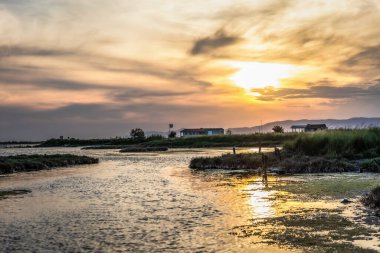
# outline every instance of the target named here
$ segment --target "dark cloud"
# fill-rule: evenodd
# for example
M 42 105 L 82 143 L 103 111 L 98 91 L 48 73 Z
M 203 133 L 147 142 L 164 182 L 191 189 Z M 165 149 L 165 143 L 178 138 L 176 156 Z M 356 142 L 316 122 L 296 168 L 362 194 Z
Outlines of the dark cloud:
M 238 43 L 241 39 L 240 37 L 232 35 L 227 35 L 223 30 L 219 30 L 213 35 L 212 36 L 203 38 L 196 41 L 195 42 L 190 52 L 191 52 L 192 55 L 207 54 L 219 48 L 229 46 Z
M 125 101 L 131 99 L 137 98 L 154 97 L 166 97 L 183 96 L 190 95 L 196 93 L 193 91 L 182 91 L 154 90 L 146 90 L 134 88 L 128 88 L 124 89 L 120 89 L 115 92 L 112 93 L 113 98 L 117 100 L 118 101 Z
M 350 66 L 357 66 L 359 65 L 368 67 L 373 68 L 380 68 L 380 45 L 376 46 L 366 47 L 361 50 L 361 51 L 347 59 L 344 63 L 345 65 Z
M 376 96 L 380 96 L 380 83 L 377 83 L 369 87 L 349 86 L 338 87 L 332 86 L 324 86 L 318 85 L 303 89 L 294 89 L 290 88 L 278 89 L 271 87 L 260 89 L 252 89 L 252 92 L 256 92 L 260 94 L 256 99 L 265 101 L 282 100 L 296 99 L 309 98 L 315 98 L 338 99 L 346 99 L 364 97 Z
M 14 45 L 10 46 L 2 45 L 4 46 L 0 46 L 0 58 L 7 57 L 27 56 L 46 57 L 71 55 L 72 53 L 68 51 L 64 50 L 56 49 L 43 48 L 24 46 L 16 46 Z

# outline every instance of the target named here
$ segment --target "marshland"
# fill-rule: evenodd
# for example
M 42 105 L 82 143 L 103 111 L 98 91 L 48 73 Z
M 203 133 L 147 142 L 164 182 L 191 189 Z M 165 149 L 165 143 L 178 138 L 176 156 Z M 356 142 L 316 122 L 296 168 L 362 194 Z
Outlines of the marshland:
M 18 172 L 0 176 L 0 239 L 2 251 L 57 251 L 95 251 L 107 248 L 112 251 L 155 251 L 176 252 L 180 251 L 229 252 L 253 251 L 266 252 L 378 252 L 380 248 L 380 220 L 378 216 L 378 189 L 380 178 L 378 171 L 380 131 L 376 129 L 363 130 L 335 130 L 312 133 L 290 134 L 269 134 L 255 136 L 255 143 L 263 146 L 230 145 L 217 148 L 170 148 L 164 152 L 160 150 L 134 150 L 125 153 L 118 150 L 126 147 L 135 148 L 137 143 L 107 149 L 103 148 L 59 147 L 7 148 L 1 149 L 3 157 L 8 157 L 12 164 L 34 162 L 39 159 L 53 157 L 67 158 L 90 157 L 99 163 L 73 165 L 40 171 Z M 229 139 L 234 144 L 244 139 L 244 135 L 221 138 L 200 138 L 222 143 Z M 257 170 L 262 167 L 262 154 L 268 157 L 267 163 L 268 175 L 265 181 Z M 198 138 L 178 139 L 165 142 L 196 142 Z M 276 140 L 275 145 L 264 145 L 264 138 Z M 139 148 L 158 147 L 162 145 L 148 145 L 144 142 Z M 61 157 L 54 154 L 72 154 Z M 279 170 L 287 172 L 279 175 Z M 252 141 L 254 137 L 246 136 Z M 274 147 L 278 150 L 275 156 Z

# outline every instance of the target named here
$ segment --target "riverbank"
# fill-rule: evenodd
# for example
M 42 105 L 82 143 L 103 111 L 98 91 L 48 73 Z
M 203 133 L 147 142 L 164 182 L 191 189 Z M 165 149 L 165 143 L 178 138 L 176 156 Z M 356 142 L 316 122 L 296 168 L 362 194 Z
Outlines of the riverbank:
M 243 154 L 227 154 L 216 157 L 198 157 L 191 160 L 190 164 L 190 168 L 195 169 L 224 169 L 235 170 L 244 169 L 259 172 L 264 168 L 269 170 L 292 174 L 297 173 L 324 173 L 347 172 L 371 172 L 380 173 L 380 131 L 377 127 L 376 129 L 356 130 L 345 130 L 323 131 L 312 133 L 303 133 L 296 136 L 292 139 L 285 142 L 284 147 L 282 151 L 276 149 L 272 152 L 260 154 L 259 153 Z
M 196 170 L 218 169 L 229 170 L 249 170 L 260 174 L 265 166 L 268 172 L 274 172 L 282 174 L 322 173 L 359 172 L 380 172 L 376 166 L 367 166 L 370 164 L 376 163 L 377 160 L 357 160 L 353 161 L 345 159 L 341 159 L 321 157 L 314 157 L 296 154 L 297 155 L 286 156 L 284 155 L 280 161 L 273 153 L 266 153 L 267 161 L 264 165 L 262 159 L 262 154 L 256 153 L 248 153 L 244 154 L 239 154 L 235 155 L 231 154 L 226 154 L 216 157 L 199 157 L 191 159 L 189 167 Z
M 149 152 L 163 152 L 168 151 L 168 148 L 166 147 L 126 147 L 128 148 L 124 148 L 119 151 L 121 153 L 132 153 Z
M 76 147 L 85 146 L 89 148 L 92 146 L 97 147 L 108 147 L 112 148 L 117 147 L 133 146 L 152 147 L 184 148 L 195 148 L 218 147 L 230 147 L 234 146 L 241 147 L 249 147 L 256 146 L 269 147 L 283 144 L 287 141 L 294 139 L 298 134 L 292 133 L 277 134 L 275 133 L 266 133 L 264 134 L 238 135 L 201 136 L 195 137 L 190 137 L 166 138 L 154 136 L 139 140 L 128 138 L 98 139 L 93 139 L 85 140 L 70 138 L 72 139 L 51 139 L 42 143 L 37 147 Z
M 94 158 L 85 156 L 78 156 L 70 154 L 56 154 L 54 155 L 27 155 L 5 156 L 0 156 L 0 174 L 8 174 L 18 172 L 36 171 L 58 167 L 64 167 L 76 165 L 90 164 L 94 164 L 99 162 L 98 158 Z

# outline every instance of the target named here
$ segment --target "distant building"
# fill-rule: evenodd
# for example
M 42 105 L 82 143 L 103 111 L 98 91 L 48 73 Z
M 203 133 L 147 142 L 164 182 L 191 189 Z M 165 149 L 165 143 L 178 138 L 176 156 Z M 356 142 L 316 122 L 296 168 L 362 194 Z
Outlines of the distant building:
M 293 132 L 304 132 L 306 127 L 306 125 L 295 125 L 291 126 L 292 133 Z
M 305 128 L 305 132 L 312 132 L 322 130 L 326 130 L 329 128 L 325 125 L 327 124 L 307 124 Z
M 322 130 L 326 130 L 329 128 L 325 125 L 327 124 L 308 124 L 306 125 L 295 125 L 291 126 L 292 133 L 293 132 L 312 132 Z
M 220 135 L 224 135 L 224 129 L 222 128 L 198 128 L 196 129 L 183 129 L 180 131 L 180 135 L 181 137 L 198 136 L 203 136 Z

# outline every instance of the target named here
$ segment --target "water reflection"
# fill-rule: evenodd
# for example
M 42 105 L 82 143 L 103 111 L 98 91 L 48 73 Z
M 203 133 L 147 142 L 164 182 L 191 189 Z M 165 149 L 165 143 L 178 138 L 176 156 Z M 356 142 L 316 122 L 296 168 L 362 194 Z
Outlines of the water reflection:
M 271 217 L 275 215 L 275 210 L 273 200 L 273 192 L 257 189 L 251 193 L 248 202 L 252 210 L 252 213 L 254 218 L 267 218 Z
M 8 154 L 18 154 L 22 152 L 37 153 L 72 153 L 100 157 L 100 165 L 82 166 L 30 173 L 21 173 L 0 178 L 0 189 L 29 189 L 33 192 L 17 199 L 11 198 L 0 201 L 0 252 L 44 251 L 89 252 L 211 252 L 294 252 L 294 249 L 280 248 L 282 241 L 273 240 L 270 246 L 263 236 L 267 234 L 279 234 L 279 226 L 268 224 L 266 219 L 285 217 L 295 214 L 300 217 L 305 214 L 310 215 L 321 209 L 336 209 L 336 202 L 314 201 L 304 201 L 298 197 L 273 186 L 288 184 L 293 178 L 268 177 L 268 182 L 263 182 L 260 177 L 245 172 L 217 171 L 192 171 L 188 169 L 190 158 L 197 156 L 210 156 L 219 155 L 228 151 L 221 149 L 176 150 L 161 154 L 121 154 L 116 151 L 98 150 L 81 150 L 77 148 L 58 149 L 5 149 Z M 247 228 L 246 232 L 252 231 L 253 236 L 237 236 L 243 232 L 242 228 Z M 251 221 L 263 221 L 261 229 Z

